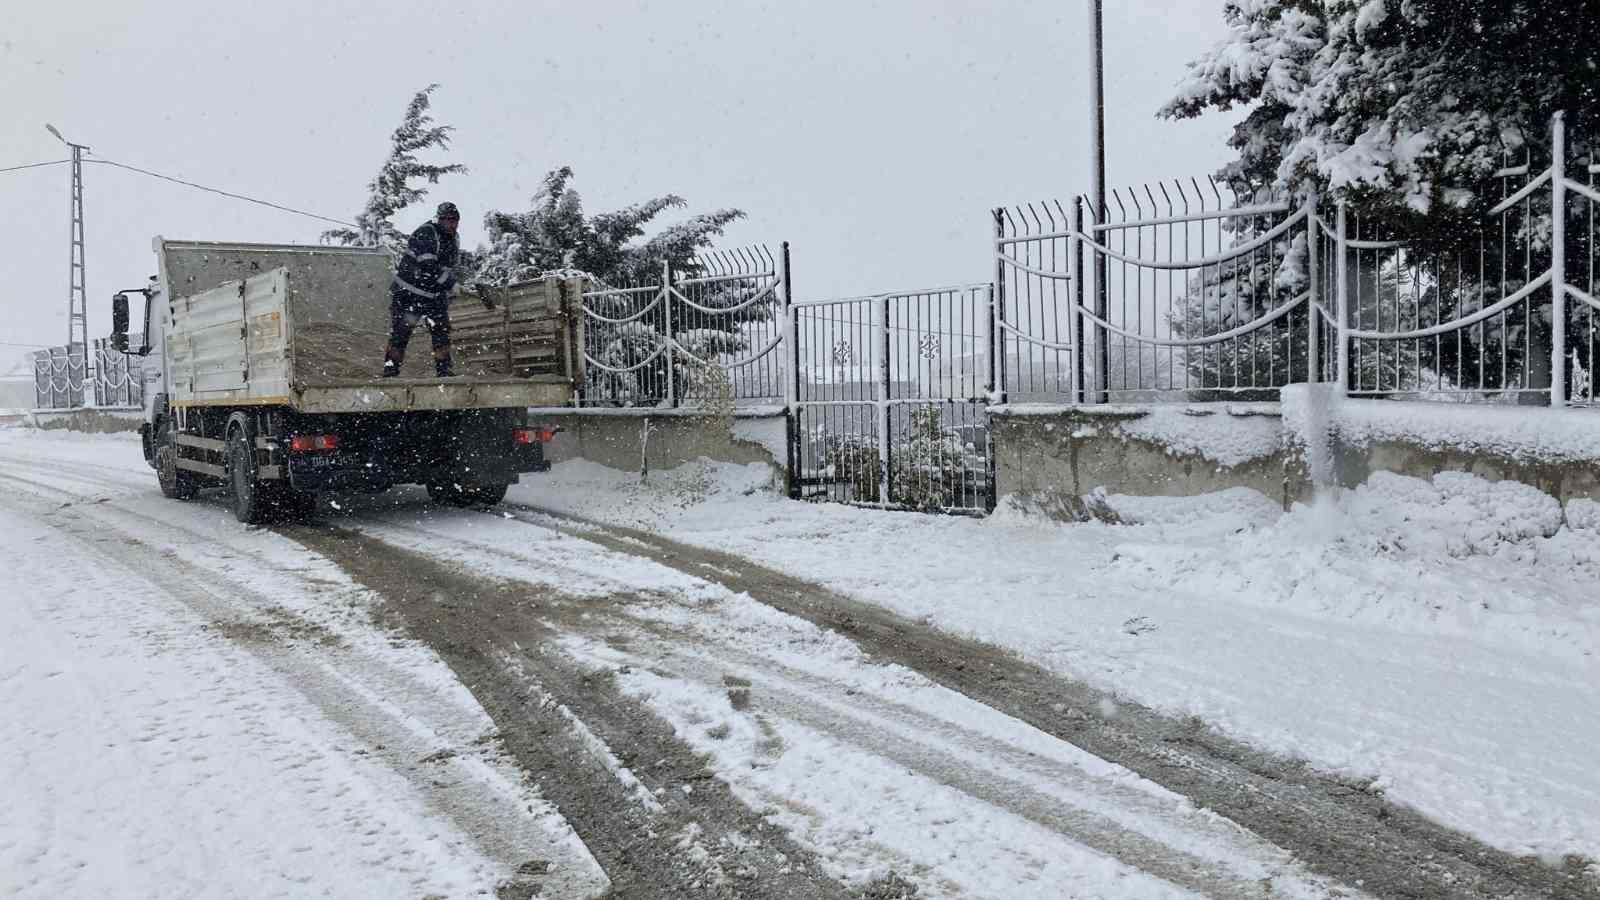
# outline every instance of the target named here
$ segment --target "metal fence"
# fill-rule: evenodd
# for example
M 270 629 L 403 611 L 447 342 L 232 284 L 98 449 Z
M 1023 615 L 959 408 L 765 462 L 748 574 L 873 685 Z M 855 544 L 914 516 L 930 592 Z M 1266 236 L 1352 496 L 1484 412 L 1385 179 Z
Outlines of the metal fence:
M 104 339 L 97 339 L 89 353 L 87 378 L 85 374 L 85 361 L 81 345 L 56 347 L 38 351 L 34 355 L 35 407 L 41 409 L 69 409 L 85 407 L 137 407 L 143 404 L 143 357 L 127 354 L 112 347 Z M 142 341 L 142 335 L 133 335 L 129 337 L 135 347 Z
M 93 375 L 95 405 L 103 407 L 142 407 L 144 399 L 144 357 L 125 353 L 117 350 L 104 339 L 97 339 L 92 356 L 94 368 Z M 143 334 L 130 335 L 130 346 L 138 347 L 143 341 Z
M 42 409 L 78 408 L 83 405 L 86 364 L 81 345 L 73 345 L 46 349 L 34 352 L 35 394 L 35 407 Z
M 798 497 L 914 510 L 977 513 L 993 509 L 993 454 L 986 408 L 991 384 L 990 285 L 961 286 L 792 304 L 795 385 L 792 399 L 794 491 Z
M 693 266 L 677 268 L 665 261 L 657 277 L 638 284 L 592 285 L 584 294 L 583 350 L 589 377 L 579 401 L 586 405 L 641 406 L 675 406 L 687 401 L 780 402 L 785 395 L 785 370 L 782 351 L 788 294 L 787 243 L 776 258 L 764 245 L 697 255 Z
M 1307 283 L 1304 271 L 1306 212 L 1267 194 L 1238 199 L 1212 179 L 1191 179 L 1113 191 L 1100 214 L 1080 197 L 1071 203 L 1049 202 L 995 210 L 995 252 L 1000 363 L 1006 392 L 1013 400 L 1068 396 L 1078 403 L 1261 395 L 1286 382 L 1305 379 L 1308 353 L 1304 343 Z
M 1420 235 L 1397 234 L 1338 205 L 1258 195 L 1239 199 L 1210 180 L 1166 183 L 1115 192 L 1099 216 L 1082 200 L 995 210 L 996 353 L 1001 385 L 1008 399 L 1124 400 L 1270 398 L 1286 383 L 1332 380 L 1354 395 L 1585 406 L 1596 402 L 1593 372 L 1600 336 L 1596 295 L 1600 166 L 1592 154 L 1576 165 L 1569 159 L 1560 115 L 1551 124 L 1552 164 L 1536 174 L 1526 162 L 1494 173 L 1499 200 L 1484 218 Z

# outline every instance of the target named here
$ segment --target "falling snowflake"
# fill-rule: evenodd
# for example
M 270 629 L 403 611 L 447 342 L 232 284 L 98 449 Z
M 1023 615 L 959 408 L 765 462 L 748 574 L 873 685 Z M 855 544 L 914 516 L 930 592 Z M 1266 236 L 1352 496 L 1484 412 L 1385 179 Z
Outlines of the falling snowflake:
M 919 340 L 919 352 L 922 358 L 929 360 L 935 359 L 939 354 L 941 350 L 941 342 L 938 335 L 923 335 Z

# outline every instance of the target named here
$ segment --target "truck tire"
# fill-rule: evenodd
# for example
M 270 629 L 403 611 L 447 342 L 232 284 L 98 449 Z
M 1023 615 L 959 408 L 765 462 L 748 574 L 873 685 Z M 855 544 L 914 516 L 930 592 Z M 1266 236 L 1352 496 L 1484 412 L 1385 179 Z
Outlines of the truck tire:
M 270 490 L 263 490 L 263 485 L 257 480 L 253 449 L 243 429 L 233 429 L 227 438 L 227 468 L 234 515 L 242 523 L 254 525 L 262 524 L 266 520 L 271 504 Z
M 435 504 L 463 507 L 493 506 L 502 502 L 508 488 L 507 484 L 480 485 L 452 483 L 431 483 L 426 486 L 430 498 Z
M 169 416 L 164 418 L 159 435 L 155 438 L 154 463 L 159 485 L 163 496 L 169 499 L 182 500 L 192 499 L 198 492 L 198 485 L 194 474 L 177 467 L 178 451 L 176 427 L 173 419 Z

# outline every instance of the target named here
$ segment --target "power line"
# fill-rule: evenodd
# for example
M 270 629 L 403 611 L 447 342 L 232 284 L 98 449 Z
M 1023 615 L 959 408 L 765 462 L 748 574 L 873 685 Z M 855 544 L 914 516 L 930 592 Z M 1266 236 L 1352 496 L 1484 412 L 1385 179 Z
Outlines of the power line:
M 356 224 L 263 200 L 207 186 L 129 165 L 102 158 L 86 159 L 90 163 L 107 165 L 204 191 L 235 199 L 244 201 L 346 227 L 357 228 Z M 0 174 L 37 168 L 66 164 L 71 160 L 50 161 L 0 168 Z
M 50 349 L 50 345 L 41 345 L 35 344 L 0 341 L 0 346 L 16 347 L 38 349 Z
M 244 201 L 346 227 L 357 228 L 355 224 L 251 197 L 203 185 L 103 158 L 87 160 L 88 162 L 108 165 L 174 183 L 227 197 Z
M 71 160 L 57 160 L 52 161 L 0 168 L 0 173 L 19 171 L 23 170 L 65 164 Z

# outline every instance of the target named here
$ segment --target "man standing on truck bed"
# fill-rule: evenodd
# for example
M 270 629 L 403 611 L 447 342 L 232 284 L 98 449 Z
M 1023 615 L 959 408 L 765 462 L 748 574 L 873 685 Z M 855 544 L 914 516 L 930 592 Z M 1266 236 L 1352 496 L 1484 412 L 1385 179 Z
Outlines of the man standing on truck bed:
M 411 236 L 398 264 L 391 287 L 391 335 L 384 362 L 383 377 L 393 377 L 399 374 L 411 333 L 419 322 L 426 323 L 430 333 L 436 376 L 447 377 L 453 375 L 450 342 L 449 300 L 456 285 L 455 269 L 459 254 L 457 231 L 461 215 L 454 203 L 444 202 L 437 207 L 435 221 L 423 224 Z

